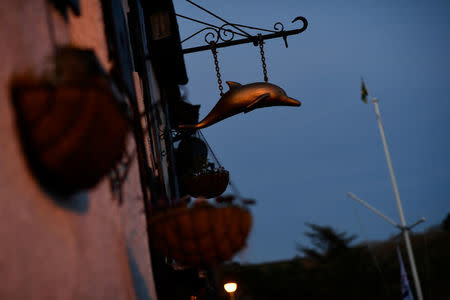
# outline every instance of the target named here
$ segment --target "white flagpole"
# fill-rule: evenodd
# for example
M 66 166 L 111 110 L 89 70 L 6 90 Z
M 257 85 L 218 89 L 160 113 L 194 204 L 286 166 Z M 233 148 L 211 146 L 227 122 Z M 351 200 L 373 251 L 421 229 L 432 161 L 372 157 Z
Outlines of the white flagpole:
M 354 194 L 350 192 L 348 192 L 347 195 L 360 203 L 382 218 L 388 222 L 392 225 L 400 229 L 401 231 L 402 227 L 402 226 L 395 222 L 395 221 L 388 217 L 372 206 L 359 198 Z
M 402 231 L 404 238 L 406 246 L 408 257 L 410 264 L 415 287 L 418 300 L 423 300 L 422 290 L 421 289 L 419 277 L 417 271 L 413 252 L 410 240 L 408 227 L 406 225 L 402 206 L 399 194 L 390 156 L 386 140 L 380 112 L 377 98 L 373 98 L 372 101 L 374 105 L 380 132 L 384 148 L 384 150 L 392 184 L 399 213 L 400 218 L 402 227 Z

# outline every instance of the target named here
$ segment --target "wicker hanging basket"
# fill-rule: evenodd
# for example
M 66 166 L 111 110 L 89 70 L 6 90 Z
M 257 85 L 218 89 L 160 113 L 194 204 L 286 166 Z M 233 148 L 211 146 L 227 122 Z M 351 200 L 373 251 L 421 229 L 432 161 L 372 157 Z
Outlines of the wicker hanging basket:
M 41 183 L 57 191 L 66 192 L 93 187 L 114 165 L 121 157 L 125 147 L 125 141 L 128 129 L 128 121 L 119 107 L 118 100 L 113 92 L 108 78 L 95 69 L 95 55 L 91 51 L 71 49 L 68 62 L 65 70 L 63 61 L 58 64 L 61 76 L 57 82 L 46 77 L 37 78 L 32 76 L 17 77 L 12 83 L 12 97 L 16 113 L 16 118 L 22 140 L 23 145 L 31 166 Z M 79 69 L 77 74 L 69 74 L 67 68 L 75 68 Z
M 246 240 L 251 228 L 252 222 L 252 217 L 248 210 L 235 206 L 221 207 L 219 208 L 211 206 L 200 206 L 191 208 L 179 208 L 173 209 L 169 212 L 152 218 L 149 222 L 150 237 L 154 246 L 166 256 L 172 258 L 180 264 L 187 266 L 199 267 L 200 266 L 212 266 L 221 263 L 230 259 L 240 250 L 246 245 Z
M 229 172 L 223 169 L 219 169 L 207 172 L 196 175 L 190 176 L 185 177 L 183 181 L 186 192 L 193 197 L 199 197 L 212 198 L 217 197 L 224 193 L 228 185 L 229 181 Z

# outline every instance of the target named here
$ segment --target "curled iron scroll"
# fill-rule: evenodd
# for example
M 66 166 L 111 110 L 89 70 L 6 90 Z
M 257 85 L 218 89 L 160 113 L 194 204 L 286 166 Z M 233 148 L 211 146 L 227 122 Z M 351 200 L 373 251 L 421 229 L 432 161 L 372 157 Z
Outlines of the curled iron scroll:
M 216 43 L 220 42 L 219 41 L 219 40 L 225 42 L 233 40 L 236 33 L 232 30 L 225 28 L 225 26 L 232 26 L 229 24 L 225 24 L 218 28 L 218 29 L 210 27 L 204 28 L 210 30 L 205 36 L 204 39 L 207 44 Z
M 225 24 L 220 27 L 219 32 L 220 39 L 223 41 L 230 41 L 234 39 L 235 32 L 229 29 L 228 29 L 224 27 L 228 26 L 232 27 L 231 26 L 230 24 Z M 228 33 L 230 33 L 229 37 L 228 38 Z
M 204 39 L 207 44 L 217 43 L 219 41 L 220 35 L 219 31 L 211 27 L 207 27 L 203 29 L 206 30 L 211 30 L 205 34 Z
M 293 19 L 291 23 L 293 23 L 299 20 L 301 20 L 303 24 L 302 28 L 298 29 L 300 30 L 300 33 L 306 30 L 308 26 L 308 22 L 306 18 L 302 16 L 297 16 L 297 17 Z
M 276 30 L 274 31 L 280 32 L 284 31 L 284 25 L 280 22 L 276 22 L 278 23 L 275 23 L 273 27 Z

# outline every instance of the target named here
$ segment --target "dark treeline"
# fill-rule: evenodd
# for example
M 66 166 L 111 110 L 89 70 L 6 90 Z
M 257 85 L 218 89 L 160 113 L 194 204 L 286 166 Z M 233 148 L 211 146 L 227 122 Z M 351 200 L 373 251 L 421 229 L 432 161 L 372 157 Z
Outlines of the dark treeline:
M 349 236 L 345 233 L 339 233 L 329 226 L 322 226 L 314 224 L 307 224 L 310 231 L 304 234 L 311 240 L 313 247 L 309 248 L 301 245 L 297 245 L 299 256 L 291 260 L 254 265 L 241 266 L 235 263 L 225 265 L 216 270 L 217 289 L 222 299 L 228 299 L 220 284 L 230 279 L 239 283 L 239 287 L 236 299 L 240 300 L 263 299 L 363 299 L 401 299 L 399 263 L 396 250 L 397 244 L 400 248 L 412 291 L 415 293 L 413 280 L 410 275 L 410 267 L 402 238 L 396 237 L 385 241 L 366 244 L 350 245 L 356 236 Z M 428 229 L 424 234 L 411 234 L 415 257 L 425 299 L 433 299 L 437 300 L 450 298 L 450 216 L 441 225 Z

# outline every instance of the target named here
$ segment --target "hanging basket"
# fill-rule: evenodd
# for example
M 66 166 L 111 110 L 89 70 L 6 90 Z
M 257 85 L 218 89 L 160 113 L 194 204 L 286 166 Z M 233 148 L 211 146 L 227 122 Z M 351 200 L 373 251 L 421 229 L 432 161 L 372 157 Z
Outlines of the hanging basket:
M 82 62 L 92 66 L 93 52 L 89 55 L 88 51 L 71 49 L 72 53 L 66 68 L 61 74 L 63 79 L 56 82 L 46 77 L 38 78 L 30 76 L 16 79 L 12 83 L 12 96 L 15 109 L 17 122 L 25 151 L 29 159 L 31 167 L 41 182 L 56 191 L 71 192 L 75 190 L 91 188 L 108 172 L 121 157 L 125 147 L 125 141 L 128 129 L 128 121 L 121 110 L 108 78 L 87 68 L 83 70 Z M 67 68 L 78 66 L 78 73 L 71 77 Z M 86 55 L 91 61 L 85 62 Z M 65 64 L 56 66 L 60 68 Z
M 252 222 L 252 217 L 248 210 L 235 206 L 221 207 L 219 208 L 211 206 L 200 206 L 191 208 L 176 208 L 167 213 L 153 217 L 149 222 L 149 228 L 150 236 L 154 246 L 166 256 L 172 258 L 181 265 L 197 267 L 203 266 L 213 266 L 231 259 L 234 255 L 246 245 L 246 240 L 251 228 Z
M 183 181 L 186 192 L 193 197 L 199 197 L 212 198 L 217 197 L 224 193 L 228 185 L 229 181 L 229 172 L 223 169 L 218 169 L 213 171 L 209 171 L 196 175 L 185 177 Z

